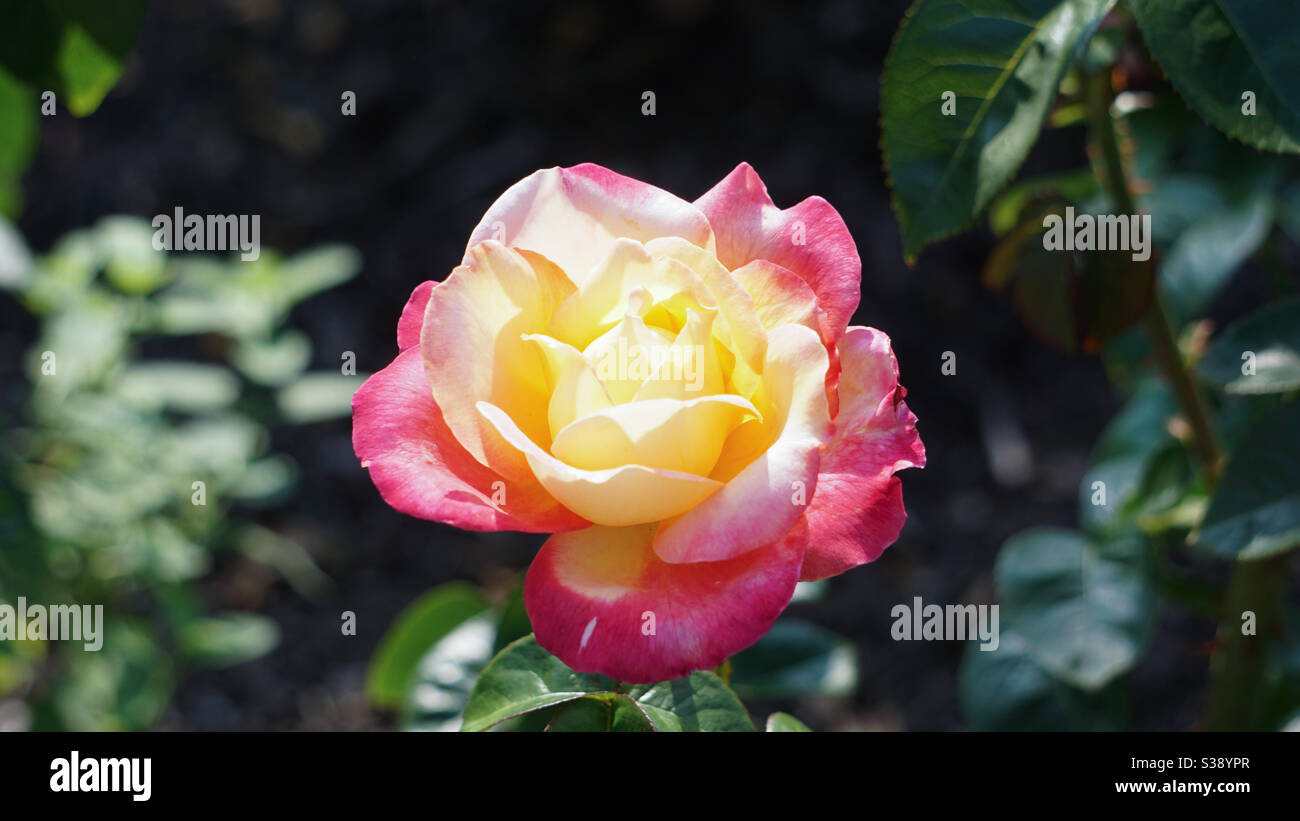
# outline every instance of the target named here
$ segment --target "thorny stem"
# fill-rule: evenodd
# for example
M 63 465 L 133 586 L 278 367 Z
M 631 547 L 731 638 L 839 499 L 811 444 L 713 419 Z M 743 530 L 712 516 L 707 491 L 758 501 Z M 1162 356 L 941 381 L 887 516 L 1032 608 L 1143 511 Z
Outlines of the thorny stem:
M 1263 643 L 1256 641 L 1271 634 L 1272 624 L 1278 613 L 1284 578 L 1275 561 L 1238 560 L 1233 568 L 1220 618 L 1217 643 L 1210 664 L 1211 682 L 1205 727 L 1211 730 L 1244 729 L 1250 720 L 1251 708 L 1263 675 Z M 1174 331 L 1157 286 L 1144 320 L 1158 364 L 1173 390 L 1191 428 L 1196 451 L 1205 468 L 1211 490 L 1217 484 L 1222 468 L 1222 456 L 1204 397 L 1189 366 L 1181 354 Z M 1086 78 L 1089 131 L 1098 152 L 1101 181 L 1114 206 L 1123 214 L 1138 213 L 1128 184 L 1111 109 L 1114 96 L 1110 72 L 1104 69 Z M 1245 611 L 1255 612 L 1255 634 L 1242 635 L 1242 616 Z

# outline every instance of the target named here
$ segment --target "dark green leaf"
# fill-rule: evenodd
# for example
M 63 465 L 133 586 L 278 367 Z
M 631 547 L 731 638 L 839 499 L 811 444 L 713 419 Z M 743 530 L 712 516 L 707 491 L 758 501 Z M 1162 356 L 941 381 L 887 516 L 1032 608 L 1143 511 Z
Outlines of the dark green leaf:
M 896 37 L 882 80 L 882 122 L 884 154 L 902 232 L 905 257 L 912 259 L 926 243 L 957 231 L 972 222 L 1012 178 L 1037 137 L 1062 76 L 1111 6 L 1114 0 L 916 0 Z M 943 92 L 955 94 L 955 115 L 942 114 Z
M 818 625 L 792 618 L 785 618 L 776 622 L 770 631 L 754 645 L 732 657 L 731 686 L 742 699 L 799 697 L 815 695 L 834 696 L 846 695 L 856 687 L 858 676 L 856 653 L 852 644 Z
M 978 731 L 1112 731 L 1124 729 L 1127 719 L 1127 695 L 1122 682 L 1116 681 L 1094 693 L 1079 690 L 1056 679 L 1039 665 L 1030 653 L 1031 642 L 1013 630 L 1003 628 L 997 650 L 981 650 L 977 643 L 969 643 L 961 664 L 959 685 L 962 710 L 971 729 Z
M 1231 456 L 1212 498 L 1195 543 L 1213 554 L 1229 558 L 1259 558 L 1283 552 L 1300 543 L 1300 403 L 1291 402 L 1248 431 Z
M 1291 298 L 1270 305 L 1230 325 L 1216 339 L 1199 365 L 1201 373 L 1208 382 L 1222 388 L 1228 393 L 1253 394 L 1286 392 L 1300 388 L 1300 298 Z
M 1300 40 L 1300 16 L 1293 5 L 1251 0 L 1133 0 L 1132 4 L 1149 47 L 1182 96 L 1212 125 L 1259 149 L 1300 153 L 1300 89 L 1294 79 L 1300 75 L 1300 53 L 1295 46 Z M 1255 115 L 1243 113 L 1243 93 L 1249 91 L 1255 94 Z
M 1238 267 L 1253 255 L 1267 237 L 1272 225 L 1273 215 L 1271 193 L 1259 190 L 1247 198 L 1229 203 L 1221 210 L 1189 226 L 1172 246 L 1160 267 L 1159 279 L 1161 291 L 1171 312 L 1176 319 L 1186 321 L 1198 315 L 1227 283 Z
M 1142 543 L 1133 537 L 1096 544 L 1077 532 L 1053 528 L 1036 528 L 1021 532 L 1007 541 L 999 554 L 995 572 L 1002 608 L 1002 618 L 1023 637 L 1035 661 L 1061 681 L 1089 691 L 1096 691 L 1133 666 L 1152 625 L 1156 603 L 1143 566 Z

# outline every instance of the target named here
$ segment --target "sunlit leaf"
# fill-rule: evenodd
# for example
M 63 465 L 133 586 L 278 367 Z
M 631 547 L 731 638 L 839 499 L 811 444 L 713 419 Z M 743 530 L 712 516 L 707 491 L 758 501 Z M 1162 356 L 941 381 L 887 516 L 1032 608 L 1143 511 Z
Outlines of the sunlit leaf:
M 464 731 L 485 731 L 509 718 L 577 699 L 589 694 L 614 691 L 617 683 L 605 676 L 576 673 L 536 643 L 531 635 L 509 645 L 496 656 L 483 671 L 475 685 L 465 712 Z
M 906 257 L 914 258 L 922 246 L 969 225 L 1013 177 L 1036 139 L 1062 76 L 1115 0 L 916 0 L 898 33 L 886 64 L 881 91 L 883 147 Z M 944 93 L 951 92 L 955 113 L 943 114 Z

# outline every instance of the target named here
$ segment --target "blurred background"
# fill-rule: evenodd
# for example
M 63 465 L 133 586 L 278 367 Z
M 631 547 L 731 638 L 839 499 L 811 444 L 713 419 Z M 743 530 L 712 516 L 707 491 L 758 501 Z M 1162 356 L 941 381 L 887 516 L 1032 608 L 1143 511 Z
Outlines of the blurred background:
M 965 727 L 957 693 L 962 642 L 893 642 L 890 609 L 898 603 L 993 603 L 992 560 L 1005 537 L 1032 524 L 1074 525 L 1091 444 L 1119 404 L 1098 358 L 1054 352 L 1023 328 L 1007 295 L 985 291 L 978 275 L 995 238 L 984 225 L 925 251 L 914 268 L 905 266 L 878 148 L 879 74 L 905 2 L 671 0 L 453 3 L 398 0 L 175 0 L 149 4 L 122 78 L 91 117 L 43 116 L 14 225 L 47 282 L 20 299 L 0 294 L 0 413 L 5 429 L 0 525 L 0 598 L 40 589 L 109 603 L 123 632 L 101 658 L 9 648 L 0 659 L 0 724 L 8 728 L 383 729 L 400 721 L 366 699 L 366 668 L 383 633 L 406 606 L 437 584 L 463 580 L 505 602 L 543 537 L 470 533 L 400 515 L 384 504 L 352 453 L 346 401 L 355 384 L 339 371 L 352 352 L 358 378 L 385 366 L 395 353 L 395 322 L 413 286 L 451 271 L 482 212 L 508 185 L 539 168 L 593 161 L 693 200 L 743 160 L 753 164 L 782 208 L 819 193 L 842 213 L 864 262 L 861 306 L 853 320 L 890 333 L 930 459 L 927 469 L 902 474 L 909 520 L 899 540 L 877 563 L 846 573 L 792 605 L 791 614 L 842 636 L 858 674 L 838 695 L 770 700 L 818 729 L 950 730 Z M 1212 621 L 1170 610 L 1131 679 L 1133 727 L 1180 730 L 1193 724 L 1203 702 Z M 253 264 L 181 254 L 161 263 L 142 246 L 141 222 L 181 205 L 188 214 L 260 214 L 263 260 Z M 40 351 L 78 349 L 102 359 L 74 392 L 41 386 Z M 1046 130 L 1021 175 L 1077 167 L 1085 147 L 1079 129 Z M 1214 306 L 1224 321 L 1260 302 L 1265 275 L 1248 267 Z M 101 270 L 116 290 L 70 313 L 54 307 Z M 208 505 L 193 506 L 188 476 L 204 476 Z M 355 92 L 355 117 L 340 113 L 343 92 Z M 956 353 L 956 374 L 940 373 L 944 351 Z M 655 116 L 642 115 L 643 91 L 655 92 Z M 356 636 L 339 629 L 345 611 L 355 614 Z

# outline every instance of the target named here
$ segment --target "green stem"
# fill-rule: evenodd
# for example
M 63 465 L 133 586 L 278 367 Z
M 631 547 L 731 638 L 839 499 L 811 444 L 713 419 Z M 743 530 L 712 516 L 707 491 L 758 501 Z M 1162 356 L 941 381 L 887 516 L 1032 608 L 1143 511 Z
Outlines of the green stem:
M 1217 642 L 1210 664 L 1210 689 L 1205 728 L 1212 731 L 1250 730 L 1251 715 L 1265 671 L 1265 644 L 1281 612 L 1282 597 L 1287 579 L 1282 555 L 1266 560 L 1238 560 L 1234 566 L 1218 631 Z M 1248 612 L 1254 613 L 1254 631 L 1245 636 L 1243 615 Z
M 1211 681 L 1206 726 L 1212 730 L 1242 729 L 1247 726 L 1254 697 L 1259 689 L 1263 672 L 1262 643 L 1254 640 L 1268 635 L 1279 612 L 1285 577 L 1275 560 L 1263 561 L 1238 560 L 1234 565 L 1221 612 L 1216 646 L 1210 664 Z M 1192 430 L 1195 449 L 1204 466 L 1211 490 L 1217 485 L 1223 460 L 1206 401 L 1191 369 L 1183 357 L 1157 286 L 1144 320 L 1157 362 L 1176 396 Z M 1114 95 L 1109 71 L 1100 71 L 1086 78 L 1090 133 L 1098 152 L 1099 177 L 1113 205 L 1123 214 L 1138 213 L 1127 179 L 1111 110 Z M 1242 635 L 1242 616 L 1247 610 L 1255 613 L 1255 631 L 1250 635 Z
M 1217 480 L 1221 464 L 1220 451 L 1205 400 L 1178 347 L 1177 339 L 1156 286 L 1145 319 L 1155 356 L 1164 375 L 1173 389 L 1191 427 L 1197 452 L 1206 469 L 1212 485 Z M 1111 109 L 1114 96 L 1108 71 L 1101 71 L 1087 77 L 1087 100 L 1091 135 L 1098 151 L 1098 172 L 1109 198 L 1121 214 L 1136 214 L 1137 208 L 1128 184 Z

